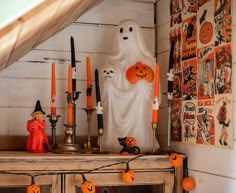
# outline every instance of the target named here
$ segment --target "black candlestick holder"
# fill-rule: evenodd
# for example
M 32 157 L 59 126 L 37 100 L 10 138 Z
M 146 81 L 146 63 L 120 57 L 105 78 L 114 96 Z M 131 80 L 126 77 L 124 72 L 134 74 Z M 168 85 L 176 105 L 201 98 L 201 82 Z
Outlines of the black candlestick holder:
M 61 116 L 59 115 L 51 115 L 51 114 L 46 116 L 49 118 L 49 122 L 51 123 L 51 151 L 53 151 L 57 148 L 56 137 L 56 124 Z
M 92 152 L 91 139 L 90 131 L 91 127 L 91 121 L 92 113 L 93 113 L 95 109 L 91 108 L 84 108 L 82 109 L 86 112 L 87 116 L 88 130 L 87 142 L 85 146 L 85 151 L 88 152 Z

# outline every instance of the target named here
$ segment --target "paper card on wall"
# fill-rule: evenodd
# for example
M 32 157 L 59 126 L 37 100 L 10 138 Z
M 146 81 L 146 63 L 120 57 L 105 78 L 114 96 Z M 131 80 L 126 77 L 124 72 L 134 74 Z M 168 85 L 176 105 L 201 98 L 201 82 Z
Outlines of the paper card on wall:
M 181 118 L 182 110 L 181 112 L 182 100 L 180 99 L 174 99 L 172 102 L 171 120 L 171 140 L 174 141 L 182 141 L 182 137 L 181 124 L 181 120 L 182 116 Z

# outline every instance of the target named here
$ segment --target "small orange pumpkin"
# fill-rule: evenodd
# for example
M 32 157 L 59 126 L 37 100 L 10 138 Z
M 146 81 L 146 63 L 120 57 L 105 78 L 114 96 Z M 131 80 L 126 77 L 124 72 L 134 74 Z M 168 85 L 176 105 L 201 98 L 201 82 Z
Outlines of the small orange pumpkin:
M 27 193 L 41 193 L 40 186 L 36 184 L 35 183 L 34 177 L 32 175 L 31 181 L 31 185 L 27 186 Z
M 191 177 L 185 177 L 182 182 L 182 186 L 185 191 L 190 191 L 194 189 L 196 184 L 195 185 L 195 180 Z
M 142 80 L 146 80 L 148 82 L 152 82 L 152 81 L 154 77 L 154 73 L 151 67 L 147 65 L 140 62 L 137 62 L 136 64 L 128 68 L 128 70 L 126 72 L 126 77 L 128 81 L 132 84 L 135 84 L 137 81 Z
M 126 169 L 123 171 L 122 172 L 121 177 L 123 181 L 124 182 L 128 184 L 132 184 L 134 182 L 135 178 L 134 171 L 129 168 L 129 164 L 127 162 L 126 165 Z
M 127 146 L 128 147 L 134 147 L 136 144 L 136 139 L 133 137 L 126 137 L 125 142 L 125 143 Z
M 84 175 L 85 174 L 82 175 L 83 181 L 81 185 L 81 187 L 82 193 L 95 193 L 96 191 L 94 184 L 90 181 L 88 181 Z
M 182 165 L 183 163 L 183 159 L 180 155 L 176 153 L 172 153 L 169 157 L 169 160 L 170 164 L 174 167 L 178 167 Z

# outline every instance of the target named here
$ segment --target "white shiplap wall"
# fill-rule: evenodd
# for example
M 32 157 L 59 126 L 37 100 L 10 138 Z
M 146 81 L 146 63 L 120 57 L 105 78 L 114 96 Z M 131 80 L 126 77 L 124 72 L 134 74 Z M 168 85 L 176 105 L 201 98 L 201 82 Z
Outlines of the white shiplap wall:
M 236 143 L 236 132 L 234 132 L 234 148 L 232 149 L 213 148 L 183 144 L 172 143 L 172 145 L 176 151 L 182 152 L 187 154 L 188 158 L 189 175 L 195 178 L 196 184 L 196 188 L 190 192 L 195 193 L 236 193 L 236 149 L 235 151 Z M 170 1 L 160 0 L 157 5 L 157 30 L 158 36 L 157 40 L 158 46 L 158 52 L 157 61 L 161 64 L 162 76 L 162 86 L 164 90 L 166 86 L 166 75 L 168 66 L 169 56 L 169 39 L 168 35 L 170 23 L 169 20 L 170 16 L 169 9 Z M 235 20 L 236 16 L 235 10 L 236 10 L 236 2 L 232 0 L 233 5 L 232 9 L 233 13 L 233 71 L 235 71 L 236 60 L 234 55 L 236 42 L 236 24 Z M 163 105 L 167 104 L 167 102 L 163 101 L 162 107 L 160 114 L 161 117 L 160 120 L 165 120 L 164 118 L 167 114 L 167 110 Z M 165 121 L 164 123 L 160 122 L 162 128 L 167 128 L 167 122 Z M 235 90 L 234 93 L 234 109 L 236 109 L 235 96 Z M 233 75 L 235 84 L 236 78 L 235 73 Z M 235 115 L 234 113 L 234 121 L 235 119 Z
M 77 135 L 87 135 L 87 122 L 86 113 L 81 108 L 86 107 L 86 67 L 85 60 L 86 56 L 90 56 L 92 72 L 97 68 L 104 64 L 104 57 L 109 54 L 112 47 L 113 35 L 117 25 L 121 20 L 128 19 L 136 19 L 142 27 L 145 40 L 150 51 L 154 54 L 155 44 L 154 21 L 154 5 L 153 1 L 118 0 L 105 0 L 87 12 L 71 25 L 50 39 L 43 43 L 0 73 L 0 121 L 1 125 L 0 130 L 0 135 L 28 135 L 26 128 L 26 123 L 35 107 L 36 100 L 40 99 L 43 110 L 48 114 L 50 113 L 50 92 L 51 64 L 53 61 L 56 65 L 56 95 L 57 113 L 62 116 L 57 125 L 57 134 L 64 134 L 64 128 L 63 124 L 66 122 L 66 97 L 68 66 L 71 62 L 70 45 L 70 36 L 74 37 L 77 64 L 77 90 L 82 92 L 77 102 Z M 91 135 L 97 135 L 96 120 L 96 114 L 93 112 Z M 45 118 L 47 122 L 47 132 L 49 136 L 51 134 L 49 121 Z M 93 93 L 93 103 L 95 107 L 95 87 Z M 94 82 L 94 72 L 92 78 Z

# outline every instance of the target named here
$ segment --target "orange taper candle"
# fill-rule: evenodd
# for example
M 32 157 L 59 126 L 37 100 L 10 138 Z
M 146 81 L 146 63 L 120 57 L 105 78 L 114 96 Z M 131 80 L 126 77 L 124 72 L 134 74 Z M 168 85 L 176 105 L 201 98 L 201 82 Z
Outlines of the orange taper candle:
M 73 117 L 72 119 L 73 111 L 73 104 L 72 103 L 68 103 L 67 106 L 67 125 L 72 126 L 73 124 Z
M 56 103 L 55 99 L 56 95 L 56 90 L 55 75 L 55 65 L 56 64 L 52 63 L 51 68 L 51 115 L 56 115 Z
M 154 83 L 154 95 L 153 106 L 152 121 L 154 123 L 158 123 L 159 103 L 159 85 L 160 73 L 160 69 L 159 64 L 156 64 L 155 82 Z
M 67 107 L 67 125 L 72 125 L 73 123 L 73 104 L 70 102 L 68 102 Z M 69 65 L 68 74 L 68 93 L 66 94 L 72 94 L 72 67 L 73 66 Z
M 90 109 L 92 108 L 92 85 L 91 74 L 90 59 L 89 57 L 86 57 L 86 61 L 87 73 L 87 108 Z

